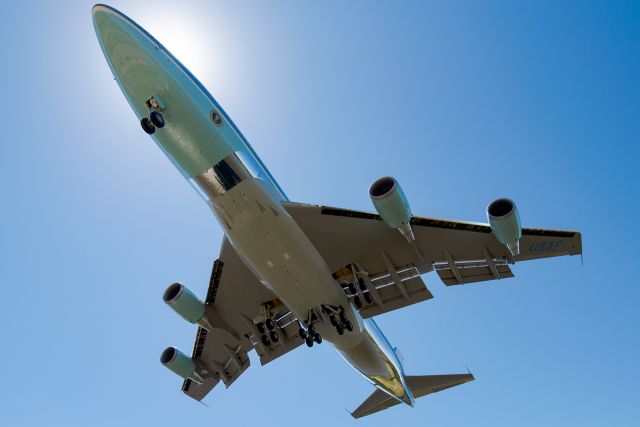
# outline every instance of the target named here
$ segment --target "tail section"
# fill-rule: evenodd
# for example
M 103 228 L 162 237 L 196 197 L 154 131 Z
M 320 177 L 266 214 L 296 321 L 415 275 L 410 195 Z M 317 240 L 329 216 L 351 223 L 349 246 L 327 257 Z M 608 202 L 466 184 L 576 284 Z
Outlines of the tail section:
M 406 376 L 407 385 L 415 398 L 417 398 L 449 388 L 469 382 L 475 379 L 471 373 L 466 374 L 437 375 L 417 376 Z M 382 391 L 377 389 L 351 414 L 355 418 L 360 418 L 386 409 L 400 403 L 401 402 Z

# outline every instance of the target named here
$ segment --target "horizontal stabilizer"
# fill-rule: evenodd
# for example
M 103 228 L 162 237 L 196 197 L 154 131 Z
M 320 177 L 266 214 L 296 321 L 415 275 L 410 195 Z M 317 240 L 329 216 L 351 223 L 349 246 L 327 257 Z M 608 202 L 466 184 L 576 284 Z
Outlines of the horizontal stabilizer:
M 435 375 L 419 376 L 406 376 L 407 385 L 415 398 L 417 398 L 449 388 L 466 383 L 475 379 L 473 375 L 469 373 L 467 374 Z M 400 403 L 401 402 L 382 391 L 377 389 L 351 414 L 355 418 L 360 418 L 386 409 Z

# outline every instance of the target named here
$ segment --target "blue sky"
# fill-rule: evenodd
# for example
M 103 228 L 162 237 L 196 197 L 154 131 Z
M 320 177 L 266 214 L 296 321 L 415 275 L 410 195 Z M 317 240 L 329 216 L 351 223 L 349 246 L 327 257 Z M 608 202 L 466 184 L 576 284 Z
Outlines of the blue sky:
M 584 267 L 576 257 L 516 265 L 514 280 L 447 289 L 432 273 L 424 277 L 435 299 L 376 319 L 392 343 L 402 349 L 408 374 L 458 373 L 470 367 L 477 381 L 418 400 L 416 408 L 399 407 L 358 422 L 363 425 L 529 426 L 550 425 L 636 425 L 640 400 L 639 287 L 635 252 L 639 233 L 640 53 L 640 4 L 636 2 L 348 2 L 224 2 L 160 0 L 112 3 L 156 36 L 205 84 L 235 121 L 292 200 L 369 210 L 368 185 L 381 175 L 394 175 L 401 183 L 417 215 L 484 221 L 484 209 L 491 200 L 505 195 L 516 200 L 525 226 L 576 229 L 583 233 Z M 300 349 L 263 368 L 256 362 L 230 389 L 216 388 L 203 407 L 180 394 L 180 380 L 159 364 L 159 353 L 169 344 L 190 351 L 195 330 L 163 305 L 160 294 L 170 282 L 180 280 L 202 296 L 223 235 L 206 206 L 142 130 L 109 72 L 91 25 L 90 2 L 10 2 L 4 5 L 0 30 L 2 116 L 0 267 L 2 272 L 0 425 L 274 425 L 280 421 L 311 426 L 348 425 L 353 422 L 343 408 L 355 409 L 372 390 L 328 345 Z

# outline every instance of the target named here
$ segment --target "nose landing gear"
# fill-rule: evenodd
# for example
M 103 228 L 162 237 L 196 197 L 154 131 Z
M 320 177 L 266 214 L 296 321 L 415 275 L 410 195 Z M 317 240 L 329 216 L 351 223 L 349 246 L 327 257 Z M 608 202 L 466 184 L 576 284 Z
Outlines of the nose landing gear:
M 155 132 L 156 128 L 162 128 L 165 126 L 165 122 L 164 118 L 160 112 L 156 111 L 152 111 L 149 118 L 145 117 L 141 119 L 141 125 L 143 129 L 146 133 L 151 135 Z
M 158 111 L 152 111 L 150 114 L 150 119 L 153 124 L 158 128 L 163 128 L 165 125 L 165 121 L 163 115 Z
M 157 128 L 159 129 L 165 127 L 165 119 L 160 111 L 165 109 L 165 105 L 159 97 L 155 96 L 150 98 L 145 101 L 145 104 L 150 113 L 149 117 L 145 117 L 141 119 L 141 125 L 144 131 L 148 134 L 153 134 Z
M 146 133 L 150 135 L 154 133 L 155 131 L 155 126 L 151 121 L 149 118 L 145 117 L 141 120 L 141 125 L 143 129 Z

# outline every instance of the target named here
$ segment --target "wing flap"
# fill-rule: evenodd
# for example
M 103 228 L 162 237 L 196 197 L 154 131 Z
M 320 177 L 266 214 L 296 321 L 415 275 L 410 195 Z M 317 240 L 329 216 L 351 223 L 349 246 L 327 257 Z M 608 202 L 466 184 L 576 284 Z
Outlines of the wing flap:
M 434 267 L 438 275 L 445 285 L 449 286 L 474 283 L 485 281 L 515 277 L 505 260 L 499 260 L 482 261 L 454 262 L 444 262 L 434 263 Z
M 360 313 L 364 318 L 368 318 L 404 307 L 433 298 L 432 293 L 427 289 L 425 283 L 419 275 L 402 281 L 401 283 L 406 291 L 406 296 L 400 291 L 395 283 L 385 283 L 381 286 L 376 288 L 381 302 L 381 305 L 375 302 L 360 309 Z M 372 285 L 376 285 L 375 281 L 372 281 Z

